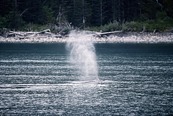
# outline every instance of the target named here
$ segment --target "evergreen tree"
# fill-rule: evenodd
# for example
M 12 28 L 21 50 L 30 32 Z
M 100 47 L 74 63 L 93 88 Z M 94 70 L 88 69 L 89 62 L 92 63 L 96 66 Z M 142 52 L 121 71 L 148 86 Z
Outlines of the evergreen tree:
M 46 24 L 53 23 L 58 25 L 59 21 L 63 22 L 67 22 L 76 27 L 83 28 L 89 26 L 99 26 L 107 24 L 111 22 L 117 21 L 118 22 L 123 23 L 127 21 L 142 20 L 153 20 L 157 18 L 157 13 L 161 12 L 165 13 L 167 17 L 173 18 L 173 0 L 0 0 L 0 27 L 14 28 L 19 29 L 23 24 L 27 24 L 29 23 L 45 25 Z

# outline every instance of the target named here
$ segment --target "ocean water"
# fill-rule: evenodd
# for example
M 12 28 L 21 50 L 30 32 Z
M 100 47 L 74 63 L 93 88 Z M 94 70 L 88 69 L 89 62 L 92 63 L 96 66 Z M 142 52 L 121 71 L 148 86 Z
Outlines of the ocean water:
M 0 43 L 0 115 L 66 115 L 72 116 L 81 115 L 128 115 L 132 116 L 147 115 L 173 115 L 173 44 L 141 44 L 115 43 L 117 44 L 109 43 L 98 43 L 94 44 L 97 64 L 98 68 L 98 76 L 99 80 L 85 80 L 76 73 L 80 67 L 77 67 L 70 63 L 69 57 L 69 53 L 64 43 L 49 44 L 43 43 L 36 44 L 16 43 Z

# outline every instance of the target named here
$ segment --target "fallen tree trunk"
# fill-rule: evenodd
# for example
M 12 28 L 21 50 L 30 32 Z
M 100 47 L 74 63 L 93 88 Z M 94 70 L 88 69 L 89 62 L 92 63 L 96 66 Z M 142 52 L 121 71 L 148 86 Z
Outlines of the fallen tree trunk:
M 23 39 L 34 38 L 38 38 L 36 37 L 43 38 L 45 37 L 52 38 L 50 37 L 55 38 L 60 38 L 69 36 L 66 34 L 67 35 L 58 34 L 60 33 L 56 34 L 52 33 L 50 29 L 45 29 L 45 30 L 38 32 L 20 32 L 20 31 L 18 32 L 14 31 L 10 31 L 6 32 L 5 36 L 6 34 L 5 38 L 8 38 L 13 37 L 17 39 Z M 100 32 L 86 31 L 87 32 L 88 32 L 94 36 L 97 37 L 106 37 L 112 35 L 119 35 L 124 31 L 118 31 L 104 32 Z
M 104 32 L 102 33 L 98 32 L 94 33 L 97 34 L 95 35 L 99 37 L 108 36 L 110 35 L 122 33 L 124 31 L 112 31 L 110 32 Z
M 36 37 L 45 37 L 43 36 L 47 37 L 62 38 L 62 35 L 58 34 L 51 33 L 50 29 L 45 29 L 45 30 L 38 32 L 22 32 L 10 31 L 5 34 L 6 35 L 5 38 L 15 37 L 16 38 L 22 39 Z
M 51 32 L 50 29 L 46 29 L 37 33 L 40 34 L 45 34 L 47 32 Z

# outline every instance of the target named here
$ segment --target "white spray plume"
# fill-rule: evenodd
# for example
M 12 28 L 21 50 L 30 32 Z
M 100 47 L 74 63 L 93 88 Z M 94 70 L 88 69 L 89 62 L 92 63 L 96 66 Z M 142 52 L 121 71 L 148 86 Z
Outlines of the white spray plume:
M 69 35 L 69 37 L 67 41 L 67 48 L 68 50 L 70 55 L 69 56 L 70 63 L 71 63 L 75 66 L 76 72 L 79 77 L 79 80 L 88 81 L 94 80 L 98 80 L 98 69 L 95 50 L 94 44 L 92 40 L 92 35 L 88 34 L 84 31 L 81 32 L 77 31 L 72 31 Z

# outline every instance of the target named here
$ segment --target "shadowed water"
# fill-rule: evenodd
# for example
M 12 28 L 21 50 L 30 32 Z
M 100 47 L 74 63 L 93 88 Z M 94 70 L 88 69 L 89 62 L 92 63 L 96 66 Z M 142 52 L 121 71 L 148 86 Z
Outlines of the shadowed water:
M 69 55 L 66 49 L 66 44 L 16 44 L 0 44 L 0 114 L 3 115 L 129 115 L 133 116 L 138 115 L 172 115 L 173 113 L 173 56 L 173 44 L 99 44 L 95 44 L 96 53 L 97 57 L 99 81 L 80 81 L 74 65 L 69 62 Z

